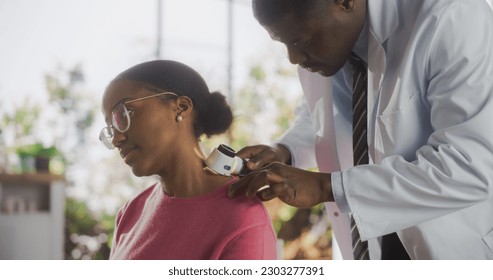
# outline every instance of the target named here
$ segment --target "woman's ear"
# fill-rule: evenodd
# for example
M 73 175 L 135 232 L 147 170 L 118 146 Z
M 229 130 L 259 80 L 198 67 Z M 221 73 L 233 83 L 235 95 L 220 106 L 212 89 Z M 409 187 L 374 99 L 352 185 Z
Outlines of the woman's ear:
M 177 108 L 176 106 L 177 116 L 182 116 L 180 117 L 184 118 L 188 116 L 192 113 L 193 109 L 193 103 L 191 99 L 189 97 L 185 96 L 179 96 L 177 100 L 176 99 Z

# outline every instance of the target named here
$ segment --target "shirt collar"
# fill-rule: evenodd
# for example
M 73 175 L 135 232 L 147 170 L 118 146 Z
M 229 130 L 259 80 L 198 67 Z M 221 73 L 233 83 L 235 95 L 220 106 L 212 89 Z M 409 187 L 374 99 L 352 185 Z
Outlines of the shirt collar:
M 367 19 L 365 19 L 365 23 L 363 28 L 354 47 L 353 46 L 353 51 L 354 53 L 368 64 L 368 23 Z
M 398 26 L 398 15 L 395 0 L 375 0 L 377 1 L 368 0 L 367 5 L 367 13 L 364 26 L 354 47 L 353 52 L 366 62 L 368 63 L 368 44 L 370 35 L 376 39 L 379 44 L 383 44 L 390 36 Z

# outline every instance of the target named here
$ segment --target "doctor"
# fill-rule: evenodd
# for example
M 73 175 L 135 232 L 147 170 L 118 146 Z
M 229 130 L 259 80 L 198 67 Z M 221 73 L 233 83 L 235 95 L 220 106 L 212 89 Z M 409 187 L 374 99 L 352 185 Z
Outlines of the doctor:
M 311 207 L 324 201 L 344 259 L 353 259 L 350 236 L 349 213 L 354 218 L 362 240 L 369 240 L 370 259 L 381 259 L 380 238 L 395 232 L 411 259 L 493 259 L 493 14 L 484 0 L 397 1 L 391 0 L 252 0 L 254 15 L 273 39 L 286 45 L 290 61 L 300 66 L 299 74 L 304 92 L 304 100 L 297 112 L 296 122 L 274 146 L 261 145 L 246 147 L 238 153 L 249 160 L 248 167 L 253 171 L 230 187 L 229 196 L 257 195 L 266 200 L 276 197 L 295 207 Z M 352 67 L 347 61 L 350 53 L 354 53 L 368 64 L 367 131 L 369 164 L 353 166 L 352 135 Z M 320 172 L 311 172 L 300 168 L 318 166 Z M 270 187 L 257 192 L 264 184 Z

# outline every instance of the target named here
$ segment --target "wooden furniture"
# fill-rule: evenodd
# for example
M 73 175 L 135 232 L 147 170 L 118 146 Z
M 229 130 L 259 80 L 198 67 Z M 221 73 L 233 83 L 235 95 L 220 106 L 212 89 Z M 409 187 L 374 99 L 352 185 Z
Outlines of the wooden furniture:
M 65 184 L 63 176 L 46 173 L 38 173 L 34 174 L 0 174 L 0 259 L 64 259 L 63 249 L 64 239 L 64 188 Z

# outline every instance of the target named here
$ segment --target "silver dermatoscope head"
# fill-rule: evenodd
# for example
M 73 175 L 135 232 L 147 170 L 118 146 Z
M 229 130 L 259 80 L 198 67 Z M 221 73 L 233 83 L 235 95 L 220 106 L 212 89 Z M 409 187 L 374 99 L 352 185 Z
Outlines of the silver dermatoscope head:
M 246 174 L 246 160 L 241 158 L 237 156 L 235 150 L 228 146 L 221 143 L 218 147 L 213 150 L 209 156 L 205 161 L 207 167 L 217 173 L 225 176 L 229 176 L 232 174 L 241 176 Z

